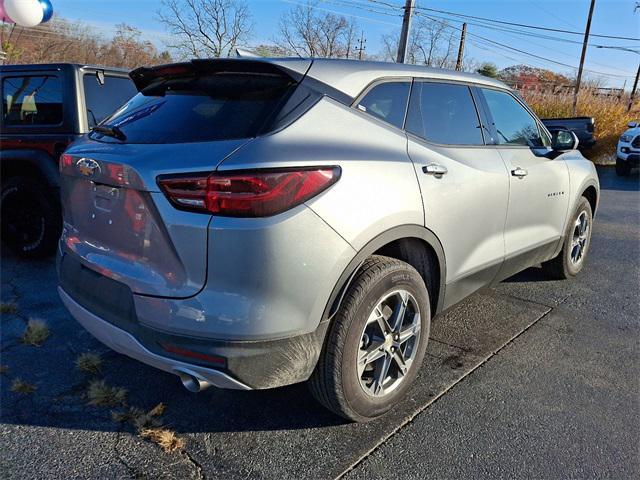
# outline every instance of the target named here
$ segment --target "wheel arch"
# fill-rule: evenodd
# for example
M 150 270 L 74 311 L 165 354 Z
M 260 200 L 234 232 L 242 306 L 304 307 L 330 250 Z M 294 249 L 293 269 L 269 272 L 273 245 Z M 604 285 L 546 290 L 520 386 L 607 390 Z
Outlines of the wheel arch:
M 446 272 L 446 261 L 441 242 L 433 232 L 420 225 L 405 225 L 392 228 L 380 234 L 367 243 L 355 256 L 348 265 L 339 279 L 326 306 L 322 321 L 328 321 L 334 316 L 338 309 L 349 285 L 366 259 L 373 254 L 383 255 L 399 259 L 408 263 L 418 270 L 428 287 L 432 309 L 432 317 L 440 312 L 444 304 L 444 299 Z
M 598 204 L 599 200 L 598 191 L 595 186 L 592 184 L 587 186 L 582 190 L 581 197 L 585 197 L 588 201 L 591 207 L 593 216 L 595 219 L 596 211 Z

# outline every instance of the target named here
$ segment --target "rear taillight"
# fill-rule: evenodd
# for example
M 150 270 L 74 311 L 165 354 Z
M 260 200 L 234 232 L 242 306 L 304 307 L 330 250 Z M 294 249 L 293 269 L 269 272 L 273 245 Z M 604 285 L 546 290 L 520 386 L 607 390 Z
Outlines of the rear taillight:
M 339 167 L 313 167 L 311 168 L 226 172 L 218 172 L 210 174 L 183 176 L 163 176 L 158 178 L 158 184 L 167 197 L 176 207 L 187 210 L 211 213 L 215 215 L 239 217 L 265 217 L 283 212 L 304 202 L 325 190 L 339 179 L 341 171 Z

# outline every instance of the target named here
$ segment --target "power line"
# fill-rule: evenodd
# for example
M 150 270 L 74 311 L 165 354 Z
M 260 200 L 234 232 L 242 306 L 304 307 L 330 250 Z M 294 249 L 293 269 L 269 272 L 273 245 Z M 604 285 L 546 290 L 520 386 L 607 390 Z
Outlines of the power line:
M 579 68 L 574 66 L 532 53 L 495 41 L 474 33 L 467 32 L 467 35 L 475 37 L 500 47 L 525 55 L 558 65 L 576 70 Z M 442 21 L 420 12 L 416 12 L 416 15 L 421 15 L 434 21 L 445 25 L 453 29 L 461 31 L 461 28 L 451 25 L 446 22 Z M 594 74 L 624 78 L 631 78 L 633 75 L 621 75 L 584 69 L 584 70 Z
M 416 9 L 433 12 L 470 19 L 482 20 L 488 22 L 533 29 L 583 36 L 585 32 L 580 32 L 568 30 L 558 29 L 547 27 L 537 26 L 513 22 L 510 22 L 481 17 L 462 14 L 424 7 L 416 7 Z M 590 34 L 594 37 L 622 40 L 640 41 L 640 38 L 607 35 L 601 34 Z

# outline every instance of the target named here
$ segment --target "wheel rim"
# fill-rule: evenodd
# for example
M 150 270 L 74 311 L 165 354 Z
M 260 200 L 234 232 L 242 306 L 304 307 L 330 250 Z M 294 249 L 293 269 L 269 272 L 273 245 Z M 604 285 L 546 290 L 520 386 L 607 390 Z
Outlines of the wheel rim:
M 590 229 L 589 219 L 586 211 L 582 211 L 576 220 L 573 229 L 570 253 L 570 260 L 573 265 L 578 265 L 584 258 L 588 246 Z
M 360 385 L 367 395 L 381 397 L 387 395 L 396 389 L 403 381 L 409 371 L 417 353 L 421 330 L 421 320 L 418 305 L 414 297 L 407 290 L 398 290 L 387 294 L 379 301 L 370 314 L 361 335 L 357 358 L 357 371 Z

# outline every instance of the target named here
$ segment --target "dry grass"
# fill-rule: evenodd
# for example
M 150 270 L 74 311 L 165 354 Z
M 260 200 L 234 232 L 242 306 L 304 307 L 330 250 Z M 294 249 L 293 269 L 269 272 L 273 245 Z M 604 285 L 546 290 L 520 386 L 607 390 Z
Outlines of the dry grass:
M 32 393 L 36 390 L 36 386 L 25 381 L 20 378 L 15 378 L 12 383 L 10 389 L 14 392 L 23 395 L 27 395 Z
M 89 404 L 95 406 L 108 406 L 112 407 L 121 405 L 125 403 L 127 393 L 125 389 L 120 387 L 114 387 L 107 385 L 104 380 L 95 380 L 90 383 L 86 394 Z
M 112 411 L 112 417 L 114 421 L 121 423 L 127 422 L 134 426 L 140 436 L 149 440 L 159 445 L 167 454 L 177 450 L 182 450 L 185 446 L 185 441 L 181 438 L 173 431 L 163 426 L 159 417 L 163 415 L 166 409 L 164 403 L 160 403 L 147 412 L 139 408 L 131 407 L 124 411 Z
M 43 344 L 50 335 L 49 329 L 47 325 L 44 321 L 36 319 L 32 319 L 28 321 L 27 327 L 22 335 L 21 339 L 23 343 L 27 345 L 31 345 L 39 347 L 43 345 Z
M 102 366 L 102 359 L 100 355 L 96 353 L 91 352 L 87 352 L 81 354 L 76 358 L 75 363 L 77 369 L 85 373 L 92 374 L 99 374 Z
M 164 428 L 149 428 L 141 431 L 140 434 L 143 438 L 147 438 L 158 445 L 167 453 L 169 453 L 177 450 L 181 450 L 185 448 L 185 440 L 177 436 L 175 432 Z
M 588 90 L 583 90 L 579 96 L 578 102 L 577 115 L 593 117 L 595 121 L 595 134 L 597 142 L 595 146 L 586 152 L 586 156 L 597 164 L 610 163 L 615 160 L 616 148 L 619 137 L 627 128 L 627 123 L 632 120 L 636 120 L 640 113 L 637 107 L 630 112 L 627 112 L 628 100 L 624 95 L 621 99 L 614 97 L 595 96 Z M 522 95 L 539 117 L 544 118 L 551 118 L 572 117 L 573 94 L 554 94 L 523 91 Z
M 6 365 L 0 365 L 0 375 L 4 375 L 8 373 L 9 371 L 9 367 Z
M 148 429 L 157 428 L 161 426 L 161 422 L 157 417 L 161 416 L 164 412 L 165 408 L 164 403 L 160 403 L 148 412 L 136 407 L 131 407 L 127 410 L 123 412 L 112 412 L 112 416 L 113 420 L 120 423 L 129 422 L 135 427 L 138 432 Z
M 18 305 L 14 302 L 4 302 L 0 303 L 0 313 L 3 314 L 14 314 L 18 313 Z

